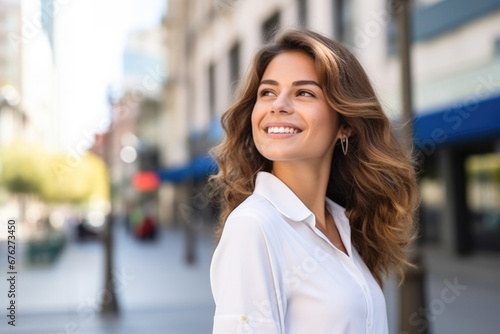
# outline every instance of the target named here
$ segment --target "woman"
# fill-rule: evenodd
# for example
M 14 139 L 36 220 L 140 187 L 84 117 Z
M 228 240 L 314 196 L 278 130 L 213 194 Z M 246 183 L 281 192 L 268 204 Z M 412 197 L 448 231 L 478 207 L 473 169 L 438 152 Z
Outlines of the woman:
M 220 240 L 214 253 L 211 266 L 211 283 L 216 306 L 213 333 L 315 333 L 375 333 L 388 333 L 385 300 L 381 289 L 384 278 L 391 270 L 403 274 L 404 267 L 409 264 L 405 256 L 405 247 L 414 235 L 413 217 L 417 202 L 417 189 L 413 167 L 391 132 L 390 124 L 361 65 L 349 51 L 340 44 L 314 32 L 290 29 L 277 37 L 274 43 L 263 47 L 256 55 L 235 103 L 221 117 L 226 136 L 214 152 L 219 165 L 219 172 L 210 181 L 222 204 Z

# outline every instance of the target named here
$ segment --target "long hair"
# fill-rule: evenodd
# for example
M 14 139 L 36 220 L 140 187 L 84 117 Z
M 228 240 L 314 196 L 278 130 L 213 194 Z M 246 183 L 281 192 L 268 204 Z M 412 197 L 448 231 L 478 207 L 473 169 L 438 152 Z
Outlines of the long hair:
M 411 155 L 406 153 L 396 138 L 367 75 L 354 55 L 341 44 L 312 31 L 295 29 L 285 31 L 278 35 L 273 43 L 264 46 L 257 52 L 249 69 L 239 88 L 235 102 L 222 116 L 221 121 L 225 136 L 220 144 L 211 151 L 219 165 L 218 174 L 212 176 L 209 182 L 212 192 L 221 205 L 221 215 L 216 235 L 219 239 L 226 220 L 230 213 L 252 193 L 255 187 L 256 174 L 260 171 L 271 171 L 272 162 L 263 157 L 257 150 L 252 137 L 251 115 L 257 96 L 258 87 L 267 66 L 276 55 L 289 51 L 301 51 L 312 57 L 325 96 L 330 107 L 339 114 L 340 123 L 351 130 L 347 155 L 343 155 L 340 146 L 336 145 L 327 192 L 328 197 L 345 208 L 350 222 L 352 243 L 378 282 L 382 286 L 383 276 L 394 270 L 404 278 L 404 268 L 409 264 L 405 248 L 415 235 L 415 214 L 418 203 L 418 189 Z

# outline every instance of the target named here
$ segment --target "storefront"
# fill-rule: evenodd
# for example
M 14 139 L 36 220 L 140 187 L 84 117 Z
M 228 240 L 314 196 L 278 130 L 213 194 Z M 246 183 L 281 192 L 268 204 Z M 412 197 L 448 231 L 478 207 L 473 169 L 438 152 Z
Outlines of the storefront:
M 423 114 L 415 120 L 415 143 L 420 152 L 423 163 L 423 170 L 421 176 L 422 206 L 421 216 L 423 243 L 442 248 L 459 255 L 468 255 L 477 251 L 500 252 L 500 95 L 488 99 L 456 105 L 452 108 L 443 109 Z

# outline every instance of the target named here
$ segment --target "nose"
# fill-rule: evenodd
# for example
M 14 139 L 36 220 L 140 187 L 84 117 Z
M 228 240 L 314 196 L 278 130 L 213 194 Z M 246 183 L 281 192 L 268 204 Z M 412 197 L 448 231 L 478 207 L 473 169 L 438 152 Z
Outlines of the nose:
M 271 112 L 274 113 L 292 113 L 293 111 L 290 101 L 288 97 L 285 93 L 281 93 L 283 94 L 278 95 L 274 102 L 273 101 Z

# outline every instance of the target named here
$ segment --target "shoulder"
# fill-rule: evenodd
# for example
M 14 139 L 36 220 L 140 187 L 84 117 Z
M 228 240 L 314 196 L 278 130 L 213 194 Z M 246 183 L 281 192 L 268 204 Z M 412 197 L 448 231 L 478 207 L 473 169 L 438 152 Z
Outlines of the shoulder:
M 274 229 L 278 218 L 282 218 L 277 209 L 265 198 L 259 195 L 254 193 L 231 212 L 226 221 L 224 229 L 244 228 L 258 230 L 267 234 L 270 229 Z
M 257 266 L 256 261 L 260 263 L 266 263 L 273 262 L 272 258 L 276 256 L 275 251 L 276 243 L 279 242 L 277 235 L 273 228 L 270 220 L 265 213 L 269 208 L 266 199 L 260 196 L 253 194 L 231 212 L 224 225 L 221 237 L 214 253 L 212 263 L 212 268 L 217 268 L 230 262 L 232 268 L 242 263 L 253 263 Z
M 257 194 L 253 194 L 231 212 L 224 225 L 219 245 L 224 244 L 228 244 L 239 245 L 235 247 L 260 247 L 265 245 L 268 250 L 274 248 L 279 241 L 277 229 L 283 224 L 280 224 L 283 219 L 275 207 L 265 198 Z

